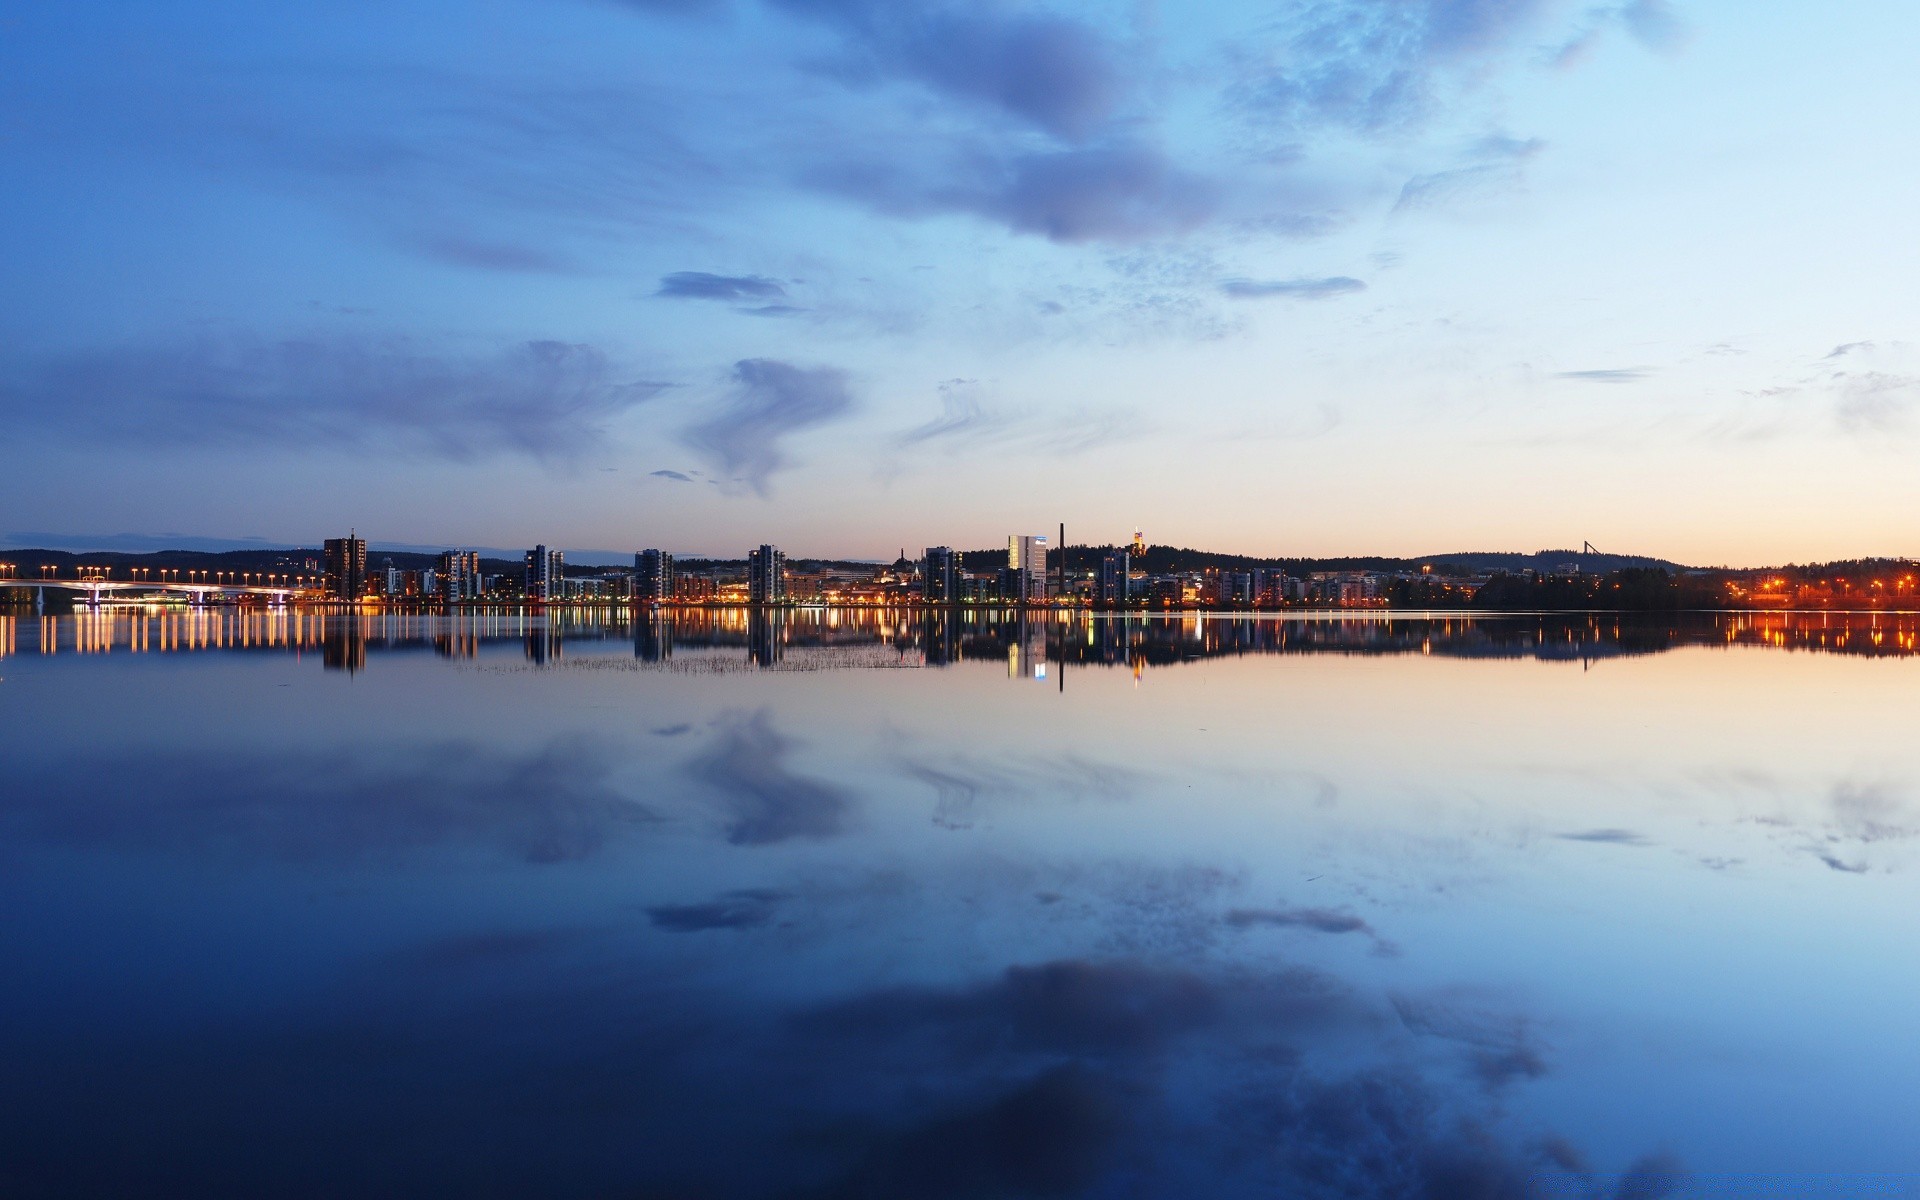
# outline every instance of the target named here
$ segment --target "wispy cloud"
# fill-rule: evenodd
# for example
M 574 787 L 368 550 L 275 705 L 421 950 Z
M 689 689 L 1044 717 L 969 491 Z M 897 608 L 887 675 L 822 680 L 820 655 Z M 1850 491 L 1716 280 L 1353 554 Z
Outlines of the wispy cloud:
M 1835 393 L 1834 418 L 1845 432 L 1856 434 L 1887 434 L 1905 429 L 1915 396 L 1920 393 L 1920 377 L 1883 371 L 1835 372 L 1831 378 Z
M 1577 832 L 1562 833 L 1555 836 L 1563 840 L 1602 844 L 1630 846 L 1645 846 L 1651 844 L 1644 835 L 1630 830 L 1615 828 L 1604 828 Z
M 680 471 L 669 469 L 660 469 L 649 472 L 650 476 L 666 479 L 674 482 L 687 483 L 694 483 L 695 481 L 692 477 Z
M 554 341 L 528 341 L 489 352 L 458 352 L 403 338 L 275 340 L 236 336 L 168 346 L 102 349 L 46 358 L 0 362 L 0 402 L 18 427 L 163 446 L 216 445 L 305 451 L 320 448 L 381 450 L 467 461 L 490 454 L 516 453 L 553 461 L 574 458 L 605 442 L 611 424 L 668 388 L 666 383 L 628 378 L 595 346 Z
M 1006 414 L 989 411 L 972 391 L 975 380 L 955 379 L 943 382 L 939 387 L 941 402 L 941 413 L 927 422 L 896 434 L 894 440 L 899 447 L 911 447 L 930 442 L 972 439 L 1000 432 L 1012 425 L 1012 418 Z
M 1536 0 L 1410 0 L 1406 3 L 1382 4 L 1361 0 L 1283 4 L 1276 26 L 1277 42 L 1248 52 L 1235 93 L 1241 104 L 1292 131 L 1324 125 L 1367 134 L 1403 131 L 1426 123 L 1459 92 L 1475 85 L 1488 62 L 1523 46 L 1549 6 Z
M 1660 53 L 1670 53 L 1684 47 L 1692 31 L 1667 0 L 1630 0 L 1624 4 L 1601 6 L 1589 9 L 1587 24 L 1564 42 L 1547 58 L 1551 65 L 1562 68 L 1573 66 L 1587 58 L 1610 29 L 1621 29 L 1643 48 Z
M 1609 384 L 1625 384 L 1639 382 L 1653 374 L 1649 368 L 1634 367 L 1630 368 L 1607 368 L 1557 372 L 1553 378 L 1578 382 Z
M 1076 141 L 1090 136 L 1113 115 L 1128 79 L 1116 60 L 1116 48 L 1101 29 L 1070 17 L 982 5 L 931 3 L 926 0 L 773 0 L 774 7 L 829 25 L 844 36 L 845 57 L 831 65 L 834 75 L 857 87 L 882 79 L 909 81 L 942 95 L 1010 116 L 1055 137 Z
M 847 416 L 855 406 L 846 371 L 832 368 L 805 368 L 770 359 L 749 359 L 735 364 L 733 391 L 711 417 L 681 430 L 683 444 L 707 456 L 728 479 L 739 479 L 764 497 L 773 474 L 792 463 L 784 444 L 792 436 Z
M 1545 148 L 1545 143 L 1538 138 L 1522 139 L 1496 133 L 1472 143 L 1454 166 L 1413 176 L 1403 185 L 1394 207 L 1396 213 L 1414 210 L 1440 208 L 1471 200 L 1482 200 L 1517 187 L 1522 180 L 1525 166 Z
M 777 281 L 759 276 L 729 276 L 693 271 L 682 271 L 663 276 L 654 296 L 669 298 L 702 299 L 735 302 L 772 300 L 787 295 L 785 288 Z
M 1288 280 L 1257 280 L 1242 278 L 1225 280 L 1218 286 L 1221 293 L 1234 299 L 1248 299 L 1277 297 L 1313 300 L 1319 300 L 1357 293 L 1366 289 L 1366 282 L 1355 278 L 1336 276 L 1321 278 L 1299 278 Z
M 801 174 L 805 182 L 890 215 L 916 217 L 959 211 L 1057 242 L 1128 241 L 1186 233 L 1218 216 L 1227 198 L 1221 184 L 1203 173 L 1176 163 L 1163 149 L 1142 141 L 1119 138 L 1099 144 L 1032 150 L 977 143 L 949 156 L 923 153 L 917 158 L 840 158 L 811 167 Z

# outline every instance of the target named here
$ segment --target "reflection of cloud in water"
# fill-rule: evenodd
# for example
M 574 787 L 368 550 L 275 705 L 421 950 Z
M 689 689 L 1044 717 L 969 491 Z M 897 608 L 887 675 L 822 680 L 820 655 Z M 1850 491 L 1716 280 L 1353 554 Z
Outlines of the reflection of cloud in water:
M 715 741 L 689 765 L 694 775 L 721 793 L 733 818 L 727 828 L 727 840 L 738 845 L 766 845 L 800 837 L 825 838 L 840 833 L 852 800 L 844 789 L 791 772 L 784 763 L 794 744 L 774 730 L 769 712 L 764 709 L 749 715 L 735 713 L 720 717 Z
M 1367 920 L 1347 911 L 1316 907 L 1261 908 L 1238 908 L 1228 911 L 1225 920 L 1229 927 L 1242 930 L 1264 927 L 1269 928 L 1296 929 L 1333 935 L 1358 933 L 1373 943 L 1376 954 L 1391 955 L 1396 952 L 1392 944 L 1381 937 Z
M 534 863 L 585 859 L 614 837 L 655 822 L 653 813 L 612 782 L 613 761 L 601 748 L 571 740 L 517 755 L 459 741 L 398 748 L 354 745 L 327 752 L 266 753 L 212 750 L 132 752 L 16 768 L 15 785 L 0 802 L 0 827 L 52 840 L 206 856 L 231 855 L 301 861 L 351 859 L 450 846 L 485 846 Z
M 92 1041 L 87 1070 L 55 1072 L 35 1107 L 0 1136 L 27 1189 L 57 1180 L 71 1192 L 122 1193 L 156 1177 L 193 1178 L 202 1197 L 258 1195 L 274 1180 L 297 1177 L 309 1193 L 700 1196 L 747 1200 L 1133 1196 L 1515 1198 L 1542 1169 L 1579 1185 L 1556 1195 L 1604 1195 L 1574 1176 L 1586 1163 L 1567 1141 L 1509 1135 L 1485 1088 L 1422 1069 L 1421 1041 L 1434 1036 L 1497 1052 L 1526 1048 L 1525 1038 L 1440 1005 L 1388 1007 L 1329 974 L 1298 967 L 1172 967 L 1134 959 L 1067 958 L 1010 967 L 942 985 L 885 986 L 797 1005 L 727 985 L 708 990 L 633 955 L 640 942 L 562 930 L 459 936 L 407 956 L 413 974 L 438 971 L 447 987 L 400 986 L 388 957 L 313 1005 L 266 1013 L 246 1025 L 147 1038 L 131 1053 Z M 1656 1196 L 1672 1165 L 1650 1159 L 1630 1196 Z M 84 1153 L 104 1141 L 114 1155 Z
M 933 818 L 934 824 L 953 829 L 970 828 L 979 818 L 982 805 L 988 801 L 1033 798 L 1051 799 L 1122 798 L 1133 794 L 1147 776 L 1143 771 L 1107 761 L 1096 761 L 1072 754 L 1041 756 L 992 756 L 962 752 L 935 753 L 904 743 L 896 754 L 896 765 L 902 775 L 933 788 L 937 796 Z
M 1833 871 L 1855 874 L 1894 869 L 1902 846 L 1920 833 L 1909 810 L 1903 788 L 1886 781 L 1864 782 L 1845 778 L 1829 786 L 1818 808 L 1804 814 L 1788 813 L 1750 817 L 1747 823 L 1776 831 L 1795 852 L 1807 854 Z M 1792 798 L 1793 792 L 1774 793 L 1775 800 Z
M 1417 997 L 1396 994 L 1390 1001 L 1403 1026 L 1414 1034 L 1458 1044 L 1464 1051 L 1467 1070 L 1491 1092 L 1513 1083 L 1539 1078 L 1549 1072 L 1543 1052 L 1535 1043 L 1529 1022 L 1517 1015 L 1498 1010 L 1458 995 L 1437 994 Z

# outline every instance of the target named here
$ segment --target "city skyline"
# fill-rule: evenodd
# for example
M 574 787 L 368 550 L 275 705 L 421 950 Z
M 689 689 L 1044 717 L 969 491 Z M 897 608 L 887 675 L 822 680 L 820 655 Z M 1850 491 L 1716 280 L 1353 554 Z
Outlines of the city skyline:
M 412 543 L 622 546 L 631 526 L 677 531 L 688 550 L 774 542 L 847 558 L 917 540 L 959 510 L 988 538 L 1036 513 L 1113 513 L 1164 543 L 1303 555 L 1598 544 L 1688 563 L 1767 564 L 1911 553 L 1920 529 L 1901 459 L 1913 448 L 1915 249 L 1906 233 L 1914 170 L 1895 154 L 1919 88 L 1898 49 L 1920 37 L 1920 12 L 1883 3 L 1818 13 L 1717 2 L 1221 4 L 1177 19 L 1126 2 L 972 6 L 783 0 L 414 7 L 405 21 L 353 10 L 259 10 L 205 0 L 189 4 L 14 6 L 0 60 L 12 82 L 0 399 L 15 450 L 0 485 L 8 532 L 313 540 L 404 511 Z

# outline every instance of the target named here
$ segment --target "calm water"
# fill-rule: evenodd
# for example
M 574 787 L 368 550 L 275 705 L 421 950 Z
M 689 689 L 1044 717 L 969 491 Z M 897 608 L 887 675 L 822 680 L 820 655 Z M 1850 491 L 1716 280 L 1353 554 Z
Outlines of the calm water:
M 0 1195 L 821 1197 L 1364 1197 L 1920 1195 L 1913 1081 L 1920 1077 L 1919 660 L 1913 617 L 1486 618 L 1475 620 L 927 620 L 913 615 L 713 613 L 631 624 L 618 615 L 332 618 L 216 613 L 0 620 Z

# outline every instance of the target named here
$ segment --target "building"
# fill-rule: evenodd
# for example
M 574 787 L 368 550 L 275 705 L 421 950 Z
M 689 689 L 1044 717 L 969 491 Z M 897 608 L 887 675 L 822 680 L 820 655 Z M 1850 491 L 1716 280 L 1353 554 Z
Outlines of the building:
M 1047 538 L 1043 535 L 1010 535 L 1008 541 L 1008 569 L 1011 574 L 1010 585 L 1004 598 L 1009 601 L 1024 604 L 1045 604 L 1047 597 Z
M 524 596 L 531 601 L 542 601 L 560 598 L 564 591 L 564 556 L 560 550 L 549 550 L 542 544 L 527 552 L 525 559 Z
M 675 568 L 673 554 L 657 549 L 647 549 L 635 554 L 633 600 L 642 603 L 657 603 L 672 600 L 675 594 Z
M 949 547 L 940 546 L 926 548 L 922 596 L 929 603 L 946 604 L 957 603 L 961 598 L 960 555 Z
M 326 539 L 323 546 L 327 593 L 334 598 L 346 601 L 359 600 L 366 589 L 367 542 L 351 534 L 347 538 Z
M 1130 554 L 1124 550 L 1113 550 L 1104 555 L 1101 563 L 1098 592 L 1099 603 L 1106 607 L 1125 607 L 1130 600 Z
M 1134 558 L 1144 557 L 1146 549 L 1146 544 L 1144 540 L 1144 534 L 1142 530 L 1136 529 L 1133 534 L 1131 546 L 1131 552 Z
M 437 589 L 441 600 L 449 604 L 477 600 L 483 594 L 483 581 L 480 571 L 479 553 L 456 550 L 441 552 L 438 558 Z
M 748 554 L 748 603 L 759 605 L 784 603 L 787 597 L 784 554 L 775 546 L 764 544 Z

